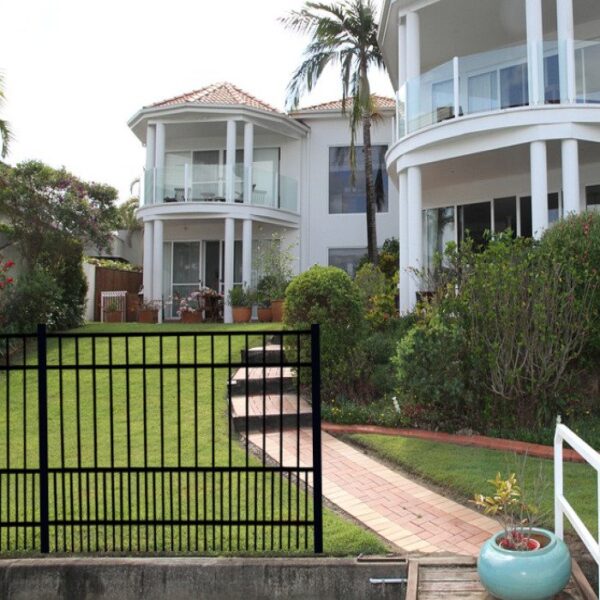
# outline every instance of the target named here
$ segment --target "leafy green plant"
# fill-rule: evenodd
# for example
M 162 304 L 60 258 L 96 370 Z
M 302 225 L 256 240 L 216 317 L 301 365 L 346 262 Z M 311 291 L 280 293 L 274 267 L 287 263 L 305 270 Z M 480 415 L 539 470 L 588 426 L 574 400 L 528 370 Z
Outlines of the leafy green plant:
M 296 244 L 290 244 L 284 248 L 282 235 L 275 232 L 269 240 L 260 240 L 255 259 L 255 267 L 260 277 L 257 289 L 259 293 L 258 301 L 264 305 L 268 305 L 271 301 L 284 299 L 286 289 L 292 278 L 293 272 L 292 267 L 294 260 L 293 250 Z
M 252 306 L 253 301 L 254 297 L 250 291 L 243 286 L 239 285 L 234 287 L 229 291 L 228 298 L 228 302 L 231 306 L 236 307 L 247 307 Z

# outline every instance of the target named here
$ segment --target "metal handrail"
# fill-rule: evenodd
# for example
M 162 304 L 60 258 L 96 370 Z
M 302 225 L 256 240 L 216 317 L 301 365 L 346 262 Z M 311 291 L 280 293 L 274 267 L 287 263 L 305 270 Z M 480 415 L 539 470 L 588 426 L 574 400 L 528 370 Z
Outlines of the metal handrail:
M 558 416 L 554 440 L 554 499 L 555 521 L 555 535 L 564 540 L 564 517 L 566 516 L 572 526 L 583 542 L 590 554 L 597 563 L 600 576 L 600 535 L 597 541 L 565 497 L 563 491 L 563 442 L 567 443 L 589 464 L 597 471 L 598 500 L 598 514 L 600 523 L 600 454 L 561 422 Z

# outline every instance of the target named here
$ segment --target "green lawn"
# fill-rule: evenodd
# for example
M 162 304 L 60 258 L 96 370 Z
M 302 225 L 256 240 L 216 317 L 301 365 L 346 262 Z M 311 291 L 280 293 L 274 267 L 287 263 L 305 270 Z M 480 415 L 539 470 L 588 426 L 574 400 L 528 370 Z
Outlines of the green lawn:
M 229 374 L 226 368 L 140 368 L 160 363 L 159 338 L 132 337 L 127 347 L 123 338 L 98 337 L 93 344 L 90 338 L 49 342 L 48 364 L 83 365 L 132 364 L 138 367 L 127 372 L 123 369 L 91 369 L 48 370 L 49 467 L 169 467 L 177 465 L 208 467 L 260 465 L 259 459 L 247 454 L 229 424 L 226 411 L 226 385 Z M 141 520 L 152 519 L 299 520 L 312 516 L 312 503 L 303 491 L 283 478 L 266 474 L 200 474 L 190 471 L 171 474 L 96 474 L 50 475 L 50 495 L 63 509 L 50 513 L 50 519 L 76 519 Z M 99 528 L 81 526 L 51 528 L 51 549 L 61 551 L 166 551 L 211 553 L 232 551 L 269 552 L 283 548 L 292 552 L 308 552 L 312 545 L 312 532 L 288 526 L 259 528 L 232 525 L 209 527 L 178 526 L 171 528 L 117 525 Z M 38 463 L 37 432 L 37 377 L 34 369 L 24 377 L 20 371 L 0 374 L 0 468 L 36 468 Z M 238 358 L 247 337 L 242 335 L 231 338 L 219 337 L 211 348 L 210 337 L 164 338 L 162 344 L 162 363 L 208 363 L 212 356 L 216 363 Z M 344 555 L 365 552 L 383 552 L 385 548 L 378 538 L 326 509 L 324 517 L 324 552 Z M 5 476 L 0 477 L 0 522 L 32 520 L 32 499 L 38 492 L 34 476 Z M 249 347 L 261 344 L 264 325 L 180 325 L 92 324 L 78 330 L 84 333 L 210 331 L 243 330 L 248 336 Z M 32 547 L 34 531 L 0 527 L 0 550 L 23 551 Z M 27 364 L 36 364 L 33 348 L 27 355 Z
M 349 440 L 408 471 L 419 475 L 449 490 L 463 501 L 470 500 L 476 492 L 488 494 L 493 490 L 486 481 L 494 478 L 497 472 L 524 472 L 523 488 L 525 493 L 533 487 L 533 482 L 541 473 L 545 491 L 541 504 L 544 524 L 553 528 L 553 462 L 549 460 L 518 456 L 512 453 L 399 437 L 360 434 L 347 436 Z M 597 473 L 590 465 L 565 462 L 564 467 L 564 486 L 565 496 L 578 513 L 593 535 L 597 535 Z

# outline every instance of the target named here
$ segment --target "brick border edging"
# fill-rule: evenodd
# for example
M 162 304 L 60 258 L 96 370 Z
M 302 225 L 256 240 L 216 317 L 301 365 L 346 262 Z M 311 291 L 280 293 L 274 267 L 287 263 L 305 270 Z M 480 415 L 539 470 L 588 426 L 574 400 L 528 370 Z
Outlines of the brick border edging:
M 371 434 L 415 438 L 430 441 L 447 443 L 464 446 L 471 446 L 502 451 L 509 451 L 545 459 L 553 459 L 553 447 L 539 444 L 478 435 L 469 436 L 414 429 L 406 429 L 369 425 L 347 425 L 322 422 L 322 429 L 331 434 Z M 563 449 L 563 459 L 572 462 L 585 462 L 583 458 L 572 449 L 567 448 Z

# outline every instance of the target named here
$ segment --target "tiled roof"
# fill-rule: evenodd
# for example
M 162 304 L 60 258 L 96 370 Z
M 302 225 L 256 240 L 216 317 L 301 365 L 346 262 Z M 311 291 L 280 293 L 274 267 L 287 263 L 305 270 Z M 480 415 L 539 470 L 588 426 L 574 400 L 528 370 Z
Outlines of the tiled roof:
M 191 103 L 194 104 L 211 104 L 245 106 L 279 114 L 282 113 L 270 105 L 260 100 L 228 82 L 222 82 L 213 84 L 194 91 L 158 102 L 151 105 L 152 108 L 174 106 Z
M 333 111 L 342 111 L 342 99 L 332 101 L 306 107 L 301 107 L 296 110 L 289 114 L 310 112 Z M 396 103 L 393 98 L 377 95 L 373 95 L 378 109 L 395 108 Z M 352 99 L 350 98 L 346 100 L 346 110 L 350 110 L 352 107 Z

